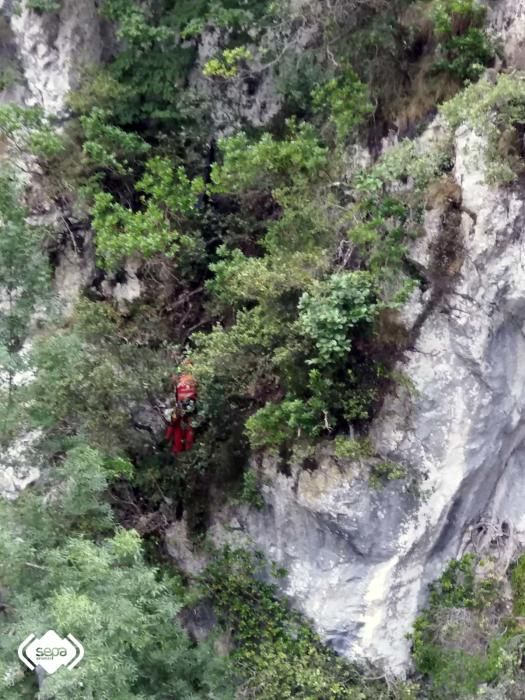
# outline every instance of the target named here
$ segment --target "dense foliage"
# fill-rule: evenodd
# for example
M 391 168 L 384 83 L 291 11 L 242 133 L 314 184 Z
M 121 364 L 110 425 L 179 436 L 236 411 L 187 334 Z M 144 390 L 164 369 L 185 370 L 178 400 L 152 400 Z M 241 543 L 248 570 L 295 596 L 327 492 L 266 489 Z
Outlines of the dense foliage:
M 390 691 L 375 681 L 364 682 L 358 670 L 328 650 L 300 615 L 290 610 L 277 597 L 277 588 L 273 582 L 265 582 L 266 574 L 264 561 L 259 555 L 227 548 L 217 553 L 215 559 L 202 576 L 201 585 L 205 594 L 210 597 L 222 619 L 234 632 L 237 644 L 234 657 L 247 679 L 238 698 L 263 698 L 267 700 L 281 700 L 287 698 L 322 698 L 326 700 L 366 700 L 409 699 L 415 697 L 409 684 L 392 684 Z M 277 580 L 286 573 L 273 566 L 272 579 Z
M 135 698 L 232 698 L 232 690 L 225 679 L 225 664 L 215 657 L 211 648 L 194 648 L 175 620 L 184 600 L 180 582 L 145 563 L 140 538 L 136 532 L 118 529 L 105 498 L 109 477 L 100 454 L 84 445 L 71 450 L 61 465 L 55 465 L 44 485 L 44 490 L 26 494 L 16 505 L 2 505 L 3 526 L 0 543 L 0 576 L 6 591 L 0 638 L 1 654 L 0 687 L 5 700 L 35 697 L 37 690 L 36 676 L 24 672 L 16 659 L 16 650 L 21 640 L 31 633 L 53 629 L 64 636 L 70 633 L 81 639 L 86 651 L 85 659 L 76 672 L 59 673 L 47 679 L 37 696 L 42 699 L 64 700 L 72 696 L 102 700 L 131 700 Z
M 416 622 L 412 639 L 414 660 L 418 671 L 430 680 L 429 697 L 441 700 L 478 697 L 483 697 L 483 687 L 487 690 L 487 697 L 508 697 L 518 697 L 523 690 L 523 675 L 521 671 L 521 662 L 523 651 L 523 636 L 520 621 L 512 618 L 512 608 L 518 614 L 522 604 L 523 582 L 523 557 L 519 560 L 511 575 L 513 596 L 509 598 L 505 577 L 498 569 L 498 561 L 489 558 L 485 561 L 473 554 L 467 554 L 460 560 L 452 561 L 440 579 L 431 586 L 428 606 Z

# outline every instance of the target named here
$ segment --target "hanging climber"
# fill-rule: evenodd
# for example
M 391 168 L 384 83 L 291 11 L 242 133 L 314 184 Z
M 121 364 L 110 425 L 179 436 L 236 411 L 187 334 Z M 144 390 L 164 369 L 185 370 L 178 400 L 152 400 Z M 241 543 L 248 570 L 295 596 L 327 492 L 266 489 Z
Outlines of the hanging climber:
M 166 438 L 171 445 L 172 453 L 176 454 L 192 449 L 194 442 L 194 432 L 192 422 L 192 418 L 196 410 L 197 388 L 196 381 L 191 372 L 191 362 L 187 360 L 183 363 L 181 375 L 172 377 L 175 388 L 176 407 L 172 414 L 170 423 L 166 432 Z

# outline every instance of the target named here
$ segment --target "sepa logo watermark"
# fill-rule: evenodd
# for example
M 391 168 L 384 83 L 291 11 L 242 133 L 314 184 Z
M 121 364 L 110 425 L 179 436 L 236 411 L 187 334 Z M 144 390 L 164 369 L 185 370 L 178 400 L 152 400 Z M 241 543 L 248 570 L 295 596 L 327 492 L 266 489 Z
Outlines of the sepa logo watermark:
M 84 647 L 72 634 L 68 634 L 66 638 L 61 638 L 55 631 L 50 630 L 39 639 L 33 634 L 29 635 L 18 648 L 18 657 L 32 672 L 39 666 L 49 674 L 53 674 L 63 666 L 69 669 L 74 668 L 84 657 Z

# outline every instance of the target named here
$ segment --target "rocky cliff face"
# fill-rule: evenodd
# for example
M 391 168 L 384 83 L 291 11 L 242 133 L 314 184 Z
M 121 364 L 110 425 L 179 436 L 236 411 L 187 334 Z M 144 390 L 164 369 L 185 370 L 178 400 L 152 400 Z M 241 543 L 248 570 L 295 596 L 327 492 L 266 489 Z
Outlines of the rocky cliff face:
M 525 3 L 521 0 L 490 0 L 486 4 L 488 8 L 488 17 L 490 26 L 494 34 L 500 39 L 503 56 L 506 63 L 510 66 L 521 70 L 525 69 L 525 31 L 524 27 L 525 11 Z
M 99 62 L 105 51 L 105 30 L 98 14 L 96 0 L 64 0 L 58 13 L 39 12 L 29 9 L 23 4 L 18 8 L 12 0 L 1 0 L 0 12 L 6 24 L 6 45 L 9 41 L 15 52 L 20 70 L 18 82 L 20 86 L 17 93 L 19 100 L 25 104 L 42 106 L 48 113 L 62 115 L 66 109 L 66 99 L 69 92 L 77 87 L 82 70 Z M 13 86 L 8 86 L 4 99 L 13 99 Z
M 398 368 L 413 381 L 412 389 L 398 387 L 387 399 L 370 432 L 379 456 L 404 467 L 408 476 L 374 489 L 369 479 L 374 460 L 352 461 L 336 457 L 327 444 L 314 455 L 282 468 L 280 461 L 267 457 L 254 467 L 262 481 L 265 506 L 261 511 L 236 507 L 217 510 L 211 530 L 216 541 L 249 544 L 288 569 L 284 591 L 316 624 L 323 637 L 341 653 L 381 664 L 395 673 L 402 672 L 410 660 L 407 636 L 430 582 L 439 576 L 447 562 L 467 549 L 489 549 L 506 558 L 525 541 L 525 285 L 525 199 L 520 188 L 500 190 L 484 185 L 475 136 L 461 128 L 456 137 L 455 181 L 461 192 L 461 210 L 457 212 L 453 266 L 454 284 L 438 301 L 431 288 L 410 305 L 412 324 L 422 324 L 414 344 Z M 412 253 L 413 262 L 430 275 L 438 241 L 446 235 L 447 219 L 438 208 L 426 214 L 426 235 L 415 244 Z M 175 526 L 170 537 L 177 539 L 180 526 Z M 186 565 L 195 569 L 195 559 L 185 559 Z M 175 545 L 174 557 L 185 557 Z
M 343 654 L 382 663 L 396 673 L 407 666 L 409 643 L 405 637 L 425 595 L 426 585 L 440 573 L 446 561 L 469 547 L 509 548 L 525 540 L 525 195 L 520 188 L 500 190 L 486 186 L 475 158 L 475 137 L 461 129 L 456 136 L 456 162 L 453 177 L 460 191 L 458 254 L 452 287 L 437 301 L 431 290 L 413 300 L 406 316 L 420 326 L 414 343 L 399 368 L 413 382 L 414 390 L 399 388 L 388 397 L 372 428 L 372 439 L 381 457 L 402 464 L 411 478 L 389 482 L 380 489 L 369 487 L 370 461 L 356 462 L 336 457 L 326 444 L 306 462 L 295 461 L 284 470 L 269 456 L 256 466 L 263 482 L 264 508 L 260 511 L 237 506 L 221 507 L 213 514 L 211 531 L 216 541 L 245 542 L 260 549 L 289 570 L 282 590 L 313 620 L 325 639 Z M 42 15 L 25 10 L 16 15 L 9 0 L 2 0 L 0 10 L 6 19 L 3 51 L 21 70 L 19 79 L 2 93 L 1 98 L 40 105 L 54 114 L 64 114 L 67 92 L 76 85 L 82 66 L 99 61 L 105 49 L 104 30 L 97 18 L 95 0 L 64 0 L 59 15 Z M 525 69 L 525 3 L 521 0 L 503 0 L 489 4 L 491 27 L 504 39 L 506 63 Z M 440 209 L 427 212 L 426 235 L 413 246 L 412 258 L 422 271 L 429 270 L 433 248 L 447 225 Z M 70 297 L 86 281 L 81 275 L 82 260 L 74 260 L 70 269 L 63 260 L 56 275 L 60 292 Z M 264 93 L 247 100 L 247 109 L 258 124 L 274 115 L 275 103 L 268 105 L 268 83 L 264 82 Z M 189 544 L 180 540 L 181 522 L 170 531 L 172 554 L 195 571 L 201 563 L 197 556 L 188 561 Z M 13 476 L 13 490 L 25 483 L 23 473 Z
M 345 655 L 374 661 L 396 673 L 403 672 L 409 661 L 409 642 L 406 638 L 431 581 L 440 575 L 447 561 L 470 549 L 483 549 L 506 558 L 525 543 L 525 268 L 525 199 L 522 188 L 500 190 L 484 185 L 477 138 L 462 128 L 456 135 L 454 179 L 461 192 L 455 263 L 459 269 L 451 289 L 436 303 L 431 289 L 410 304 L 405 316 L 422 324 L 413 347 L 398 368 L 414 382 L 413 390 L 398 388 L 386 401 L 370 432 L 378 453 L 417 474 L 418 484 L 391 482 L 379 491 L 370 488 L 366 477 L 370 466 L 338 459 L 326 448 L 316 455 L 313 472 L 297 462 L 284 474 L 275 460 L 265 459 L 260 470 L 266 507 L 260 512 L 219 512 L 214 526 L 216 540 L 250 542 L 289 570 L 284 590 L 305 613 L 314 619 L 321 634 Z M 489 17 L 494 31 L 502 37 L 505 61 L 510 66 L 523 67 L 525 40 L 522 1 L 494 2 Z M 442 210 L 427 212 L 425 236 L 413 247 L 412 261 L 428 274 L 438 238 L 446 234 Z

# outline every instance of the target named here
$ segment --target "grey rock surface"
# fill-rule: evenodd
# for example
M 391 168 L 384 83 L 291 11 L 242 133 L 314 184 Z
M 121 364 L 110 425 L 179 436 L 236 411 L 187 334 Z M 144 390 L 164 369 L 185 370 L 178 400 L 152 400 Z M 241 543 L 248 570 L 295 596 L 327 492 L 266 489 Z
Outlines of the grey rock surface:
M 409 642 L 406 637 L 425 598 L 428 584 L 440 574 L 448 561 L 462 553 L 470 532 L 481 522 L 502 523 L 513 531 L 516 547 L 525 542 L 525 199 L 520 189 L 497 189 L 484 184 L 478 153 L 480 141 L 465 129 L 457 133 L 454 177 L 463 194 L 456 245 L 461 248 L 462 266 L 452 287 L 428 308 L 415 344 L 399 368 L 415 384 L 412 392 L 400 387 L 388 397 L 371 430 L 375 448 L 381 457 L 403 465 L 412 479 L 388 482 L 380 491 L 370 488 L 366 474 L 370 466 L 337 459 L 327 445 L 315 458 L 314 472 L 293 463 L 287 473 L 280 472 L 277 460 L 266 457 L 261 465 L 265 508 L 259 512 L 233 506 L 216 512 L 212 532 L 216 542 L 233 542 L 259 549 L 289 571 L 282 590 L 312 619 L 322 636 L 344 655 L 377 663 L 390 672 L 402 675 L 409 662 Z M 427 236 L 417 241 L 411 254 L 422 270 L 428 270 L 433 256 L 429 253 L 444 224 L 437 211 L 426 216 Z
M 27 90 L 23 97 L 24 104 L 41 106 L 50 114 L 62 115 L 66 110 L 66 99 L 69 92 L 77 87 L 83 69 L 100 61 L 104 51 L 102 21 L 97 11 L 96 0 L 62 0 L 60 10 L 56 12 L 39 12 L 28 8 L 25 0 L 17 8 L 12 0 L 0 0 L 0 13 L 8 20 L 11 40 L 15 44 L 19 62 L 23 71 L 23 81 Z
M 489 0 L 487 4 L 488 12 L 488 24 L 494 35 L 499 39 L 505 62 L 510 66 L 521 70 L 525 69 L 525 0 Z
M 41 436 L 40 431 L 32 431 L 22 435 L 0 454 L 0 498 L 14 501 L 20 492 L 40 478 L 40 458 L 35 448 Z

